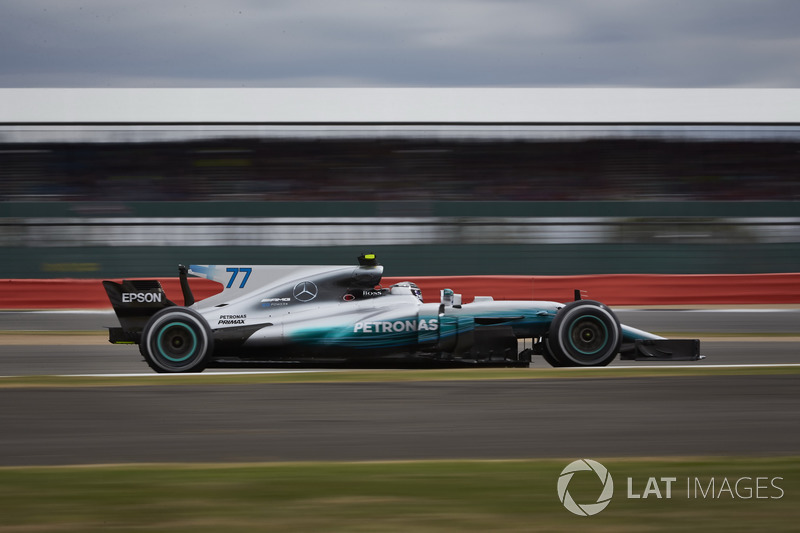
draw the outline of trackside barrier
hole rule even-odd
[[[476,296],[492,296],[496,299],[507,300],[541,300],[567,302],[572,300],[576,289],[583,291],[583,299],[597,300],[610,305],[699,305],[800,304],[800,273],[781,274],[682,275],[634,274],[585,275],[567,276],[488,276],[422,277],[408,278],[421,287],[425,301],[435,301],[439,299],[439,289],[446,287],[462,294],[464,304],[468,303]],[[384,287],[401,278],[383,278]]]
[[[421,287],[426,302],[439,301],[439,289],[449,288],[463,295],[463,303],[468,303],[476,296],[491,296],[499,300],[544,300],[564,302],[572,301],[575,289],[583,290],[583,298],[601,301],[609,305],[695,305],[800,304],[800,273],[783,274],[677,275],[630,275],[626,274],[563,276],[514,276],[386,277],[381,281],[384,288],[399,281],[413,281]],[[0,281],[0,309],[111,309],[100,279],[7,279]],[[190,284],[197,301],[222,291],[222,284],[199,278],[190,278]],[[177,277],[160,280],[168,298],[179,305],[184,302]]]
[[[108,309],[112,308],[100,279],[0,279],[0,309]],[[189,281],[196,300],[208,297],[221,291],[223,285],[205,279],[197,278]],[[159,279],[167,297],[176,304],[184,304],[178,277],[166,279]]]

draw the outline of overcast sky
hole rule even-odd
[[[203,0],[0,0],[0,87],[751,87],[800,88],[800,0],[787,0]]]

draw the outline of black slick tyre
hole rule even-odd
[[[148,365],[158,373],[199,372],[205,369],[208,359],[213,351],[213,340],[210,328],[204,318],[194,310],[183,307],[169,307],[158,312],[151,317],[142,332],[140,344],[140,350]]]
[[[606,366],[615,358],[620,349],[622,336],[620,324],[614,312],[602,303],[590,300],[580,300],[565,305],[552,321],[546,344],[552,358],[559,364],[553,366]]]
[[[544,345],[543,347],[542,356],[548,364],[552,366],[557,368],[566,366],[561,360],[557,358],[550,347],[549,340],[546,336],[543,343]]]

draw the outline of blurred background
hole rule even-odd
[[[362,252],[377,252],[389,275],[661,273],[754,273],[799,271],[800,259],[800,126],[150,126],[0,125],[0,278],[172,276],[178,263],[349,264]]]

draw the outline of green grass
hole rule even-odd
[[[616,484],[610,507],[593,517],[572,516],[558,501],[556,485],[560,472],[572,459],[554,460],[361,463],[309,463],[226,465],[169,465],[0,468],[0,531],[174,531],[178,532],[237,531],[557,531],[575,530],[592,531],[796,531],[800,512],[800,459],[796,457],[764,458],[599,459],[608,469]],[[697,478],[706,487],[712,478],[720,485],[725,477],[730,483],[742,477],[784,478],[775,482],[784,493],[770,487],[759,494],[768,498],[686,497],[686,480]],[[671,499],[628,499],[626,479],[632,476],[639,494],[649,477],[677,477]],[[579,503],[588,503],[598,496],[599,481],[589,472],[576,474],[568,490]]]

